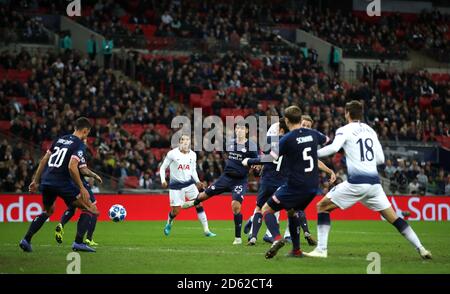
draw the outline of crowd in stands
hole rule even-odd
[[[193,56],[184,62],[152,59],[147,61],[138,56],[137,71],[142,80],[136,83],[116,77],[111,70],[99,67],[86,56],[67,51],[63,53],[39,52],[31,55],[25,51],[13,53],[7,51],[0,54],[1,67],[28,69],[31,73],[24,83],[6,80],[0,82],[0,121],[11,121],[10,132],[46,148],[59,134],[73,131],[72,120],[81,115],[91,118],[95,124],[89,139],[90,160],[92,168],[118,179],[117,187],[123,187],[130,176],[136,179],[135,187],[159,188],[158,165],[170,145],[170,139],[173,132],[168,128],[173,117],[177,115],[192,116],[193,110],[187,106],[191,94],[207,90],[217,91],[209,112],[220,115],[224,108],[251,109],[249,114],[262,115],[282,115],[285,107],[291,104],[297,104],[314,118],[315,127],[332,138],[335,130],[344,123],[343,108],[347,99],[364,99],[367,110],[366,120],[377,129],[381,139],[398,140],[433,141],[434,136],[443,135],[449,130],[446,115],[448,108],[449,82],[435,85],[426,72],[412,73],[399,73],[385,72],[375,68],[372,72],[373,80],[350,86],[336,78],[332,78],[315,63],[312,57],[306,59],[301,52],[296,56],[280,54],[265,57],[258,65],[250,58],[230,52],[222,56]],[[223,155],[219,153],[201,153],[199,155],[199,175],[209,183],[218,176],[223,169]],[[426,90],[425,83],[433,89],[432,101],[421,110],[420,99]],[[341,180],[345,180],[345,168],[335,159],[327,163],[335,167]],[[388,89],[380,88],[380,81],[386,79],[393,81]],[[328,190],[326,178],[323,174],[321,178],[323,193]]]
[[[11,43],[21,42],[26,43],[49,43],[50,37],[40,18],[35,16],[31,16],[17,11],[9,6],[0,3],[0,43],[7,45]]]
[[[27,76],[16,79],[0,78],[0,128],[18,141],[26,139],[21,145],[3,139],[0,149],[0,172],[2,179],[0,191],[25,191],[35,165],[36,153],[42,154],[59,135],[73,131],[73,121],[80,116],[90,117],[94,125],[88,141],[89,165],[99,173],[115,178],[114,187],[160,188],[158,167],[168,149],[173,131],[169,128],[173,117],[181,115],[193,117],[193,107],[203,107],[204,113],[222,116],[233,114],[264,116],[281,115],[287,106],[297,104],[314,119],[314,127],[333,139],[336,129],[344,124],[344,105],[350,99],[364,100],[366,120],[377,132],[381,140],[431,142],[449,134],[450,78],[437,79],[425,71],[394,71],[364,66],[362,79],[353,85],[341,80],[338,75],[329,75],[317,62],[317,51],[303,47],[296,49],[263,50],[260,59],[246,52],[229,51],[225,54],[195,54],[187,58],[158,58],[134,53],[124,58],[126,64],[133,58],[133,80],[116,76],[111,68],[98,66],[95,59],[74,50],[28,52],[24,50],[13,52],[7,50],[0,52],[0,71],[11,70],[23,72]],[[269,40],[273,37],[255,29],[254,23],[269,21],[308,24],[314,29],[314,21],[322,17],[306,10],[290,16],[291,20],[282,18],[286,11],[275,11],[268,13],[270,6],[256,6],[251,3],[233,6],[209,2],[200,8],[184,2],[171,8],[163,1],[154,8],[163,13],[154,17],[161,32],[174,22],[196,21],[195,27],[211,33],[219,40],[235,33],[241,38],[248,33],[257,40]],[[384,171],[386,178],[391,181],[391,191],[400,193],[416,191],[428,193],[448,193],[449,173],[428,162],[420,163],[393,157]],[[111,35],[121,30],[120,16],[121,8],[112,1],[104,1],[93,7],[93,17],[86,20],[100,31]],[[224,167],[224,155],[219,152],[198,152],[199,177],[209,183],[219,176]],[[337,171],[338,182],[346,179],[342,155],[338,155],[325,162]],[[367,35],[380,36],[383,27],[370,28],[358,23],[354,28],[371,31]],[[145,23],[143,15],[135,14],[129,20],[139,25]],[[326,176],[321,174],[321,192],[326,193],[329,188]],[[326,21],[330,22],[329,28],[336,24],[337,16],[331,13]],[[250,185],[253,190],[257,189],[255,175],[251,175]],[[326,33],[337,36],[344,32],[333,31]],[[391,32],[385,31],[385,38],[391,40]],[[32,149],[30,143],[40,147],[39,151]],[[203,100],[205,91],[213,95]],[[298,17],[304,14],[308,16],[301,21]],[[426,183],[421,171],[421,167],[425,171]],[[319,35],[323,33],[318,26]]]

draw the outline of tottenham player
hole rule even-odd
[[[319,150],[317,156],[322,157],[330,156],[343,148],[345,152],[348,175],[348,180],[336,186],[317,204],[318,214],[318,245],[311,253],[304,253],[305,256],[326,258],[328,236],[330,229],[330,212],[337,208],[346,209],[358,202],[360,202],[370,209],[378,212],[402,234],[415,248],[423,259],[431,259],[431,253],[424,248],[416,234],[406,221],[397,216],[381,186],[376,165],[384,164],[385,159],[382,147],[374,130],[366,124],[361,122],[363,115],[363,105],[358,101],[354,100],[347,103],[345,109],[345,117],[348,124],[337,130],[333,143]]]
[[[266,253],[265,258],[272,258],[277,254],[278,250],[284,246],[287,241],[280,234],[276,218],[274,213],[284,208],[288,213],[288,221],[293,247],[287,256],[294,257],[301,257],[299,233],[300,227],[300,219],[297,211],[305,209],[315,196],[319,186],[319,182],[317,153],[318,145],[326,143],[327,137],[318,131],[301,127],[301,111],[299,107],[295,106],[291,106],[285,109],[285,120],[290,132],[284,136],[279,143],[279,150],[272,150],[269,158],[247,159],[243,161],[243,165],[249,165],[258,164],[271,158],[277,160],[283,155],[284,168],[287,172],[287,182],[276,190],[274,194],[264,205],[262,209],[262,214],[265,222],[275,240],[271,247]]]
[[[169,188],[170,205],[171,209],[169,213],[167,222],[164,229],[164,233],[167,237],[169,235],[175,218],[179,213],[185,201],[185,197],[192,201],[199,193],[197,186],[201,189],[203,189],[203,184],[199,179],[196,169],[197,156],[195,152],[190,149],[191,144],[190,135],[183,134],[179,140],[179,147],[176,148],[168,152],[160,168],[160,175],[163,188]],[[202,224],[205,236],[210,237],[217,236],[209,230],[206,214],[202,205],[198,204],[196,207],[198,218]],[[167,185],[166,178],[166,170],[168,166],[170,169],[170,181]]]
[[[54,141],[49,149],[41,160],[29,187],[29,191],[35,193],[39,188],[42,193],[44,212],[42,213],[33,220],[24,238],[20,241],[19,246],[26,252],[32,252],[31,240],[34,234],[38,232],[47,219],[53,214],[55,207],[55,201],[58,196],[64,199],[67,206],[73,206],[83,209],[78,222],[75,241],[72,246],[72,250],[79,251],[95,252],[94,249],[83,243],[83,238],[89,225],[92,215],[99,215],[97,207],[89,201],[89,194],[84,186],[80,177],[78,165],[80,161],[84,156],[84,145],[83,141],[89,134],[91,127],[89,119],[83,117],[76,119],[75,126],[75,130],[73,134],[63,136]]]
[[[203,192],[199,194],[195,200],[187,202],[185,206],[186,207],[197,205],[211,197],[227,192],[232,192],[232,201],[231,206],[234,217],[235,231],[235,238],[232,245],[237,245],[242,244],[241,233],[242,222],[243,218],[241,212],[242,203],[247,190],[247,178],[249,169],[241,164],[244,158],[255,158],[258,156],[257,145],[253,142],[247,139],[248,129],[245,124],[244,120],[239,120],[235,126],[235,133],[236,137],[227,144],[226,149],[228,157],[225,164],[224,173],[210,186]]]
[[[85,157],[81,158],[78,166],[82,181],[84,186],[89,193],[90,197],[90,201],[94,204],[96,204],[96,199],[94,194],[85,177],[91,177],[98,181],[101,185],[102,181],[102,178],[88,168]],[[66,210],[61,217],[60,223],[56,226],[55,231],[55,238],[57,242],[61,244],[63,242],[64,228],[65,224],[72,218],[75,213],[76,208],[70,205]],[[97,221],[97,216],[94,215],[91,219],[89,226],[86,233],[86,239],[83,241],[90,246],[99,246],[93,239],[93,233],[94,233]],[[87,145],[87,140],[83,140],[84,144]]]

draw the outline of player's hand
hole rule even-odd
[[[82,197],[84,202],[88,202],[90,201],[90,197],[89,193],[86,188],[82,187],[81,191],[80,189],[81,197]]]
[[[99,175],[95,174],[94,175],[94,179],[100,183],[101,185],[103,183],[102,179]]]
[[[39,184],[38,184],[34,181],[32,181],[29,186],[29,192],[34,193],[36,193],[38,190]]]
[[[255,165],[251,167],[253,168],[252,169],[256,171],[258,174],[261,170],[261,165]]]
[[[161,183],[162,187],[163,189],[164,187],[164,189],[168,187],[168,185],[166,181],[165,181]]]
[[[88,210],[89,211],[95,215],[98,216],[100,215],[100,213],[98,209],[95,204],[90,203],[90,207],[89,205]]]
[[[198,190],[201,191],[205,189],[206,187],[206,185],[202,182],[198,182],[196,185]]]
[[[248,166],[248,162],[249,158],[244,158],[246,159],[242,160],[242,165],[246,167]]]
[[[332,184],[336,181],[336,174],[332,171],[331,175],[330,176],[329,184],[331,185]]]

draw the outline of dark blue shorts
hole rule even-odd
[[[242,203],[244,196],[247,191],[247,178],[232,178],[224,174],[222,174],[216,181],[205,190],[205,192],[208,196],[212,197],[212,196],[221,194],[225,192],[232,192],[232,199],[241,203]]]
[[[51,207],[54,203],[58,196],[62,198],[66,204],[68,206],[72,205],[73,202],[77,200],[77,199],[80,194],[80,192],[78,188],[72,184],[57,186],[52,186],[44,184],[44,185],[39,186],[42,194],[44,207]]]
[[[316,191],[311,189],[303,190],[297,187],[290,187],[286,184],[278,188],[275,193],[267,202],[267,203],[273,210],[278,211],[283,209],[288,210],[292,209],[296,210],[304,210],[314,198],[316,195]]]
[[[264,207],[263,206],[275,192],[278,188],[279,186],[270,185],[264,184],[260,184],[258,191],[256,205],[260,208]]]

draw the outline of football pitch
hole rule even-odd
[[[344,273],[365,274],[371,261],[366,259],[370,252],[377,252],[380,256],[381,273],[450,273],[450,222],[410,222],[425,246],[433,253],[433,260],[422,260],[412,247],[391,225],[381,221],[336,221],[332,222],[327,259],[295,258],[288,258],[284,256],[290,248],[290,244],[285,246],[274,259],[266,260],[263,255],[270,245],[262,241],[263,225],[257,246],[231,245],[234,238],[234,226],[232,221],[210,221],[210,229],[219,235],[213,238],[204,238],[199,221],[175,221],[170,237],[163,236],[163,221],[134,222],[128,221],[121,223],[99,222],[93,239],[100,244],[96,253],[81,253],[81,274],[112,273],[190,274],[199,273],[241,274],[274,273],[292,274],[315,273]],[[70,251],[76,228],[76,223],[72,222],[66,225],[63,245],[58,245],[54,239],[54,229],[57,223],[46,223],[40,232],[33,239],[33,253],[25,253],[17,246],[28,227],[29,223],[0,223],[0,273],[51,273],[64,274],[70,262],[66,258]],[[313,250],[306,243],[302,235],[301,242],[303,251]],[[314,236],[316,235],[316,222],[310,222],[310,227]],[[281,226],[284,231],[285,222]]]

